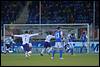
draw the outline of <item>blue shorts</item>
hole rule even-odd
[[[26,43],[26,44],[23,45],[24,51],[30,51],[31,50],[29,46],[30,45]]]
[[[51,47],[50,43],[49,42],[45,42],[44,45],[45,48],[50,47]]]

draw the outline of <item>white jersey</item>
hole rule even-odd
[[[17,37],[21,37],[22,39],[23,44],[29,43],[30,37],[33,36],[39,35],[39,33],[35,33],[37,34],[28,34],[16,35],[13,36]]]
[[[45,42],[50,42],[51,38],[55,38],[55,36],[51,35],[47,35],[46,40],[45,38]]]
[[[70,34],[68,34],[68,41],[69,47],[68,45],[67,49],[73,48],[73,43],[74,43],[71,38],[73,36]]]

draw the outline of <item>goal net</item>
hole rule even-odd
[[[12,33],[16,35],[17,33],[17,35],[22,34],[27,30],[30,34],[41,32],[43,32],[43,34],[38,36],[33,37],[33,40],[31,41],[44,41],[46,36],[46,33],[44,33],[50,31],[54,32],[57,28],[57,27],[61,27],[61,28],[64,33],[64,37],[67,37],[68,34],[74,33],[76,38],[76,42],[80,42],[81,43],[75,45],[78,46],[82,46],[82,44],[80,40],[80,37],[83,31],[86,31],[88,39],[87,41],[87,45],[88,51],[86,52],[89,52],[89,45],[90,41],[89,36],[89,24],[84,24],[80,23],[82,24],[4,24],[4,38],[7,36],[11,36]],[[17,40],[16,37],[15,40]],[[5,48],[5,43],[4,46]]]

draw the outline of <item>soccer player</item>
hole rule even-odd
[[[25,57],[31,56],[29,55],[33,52],[31,50],[32,48],[32,44],[29,43],[30,37],[35,36],[40,34],[41,33],[29,34],[28,35],[28,31],[25,31],[25,34],[17,35],[12,35],[16,37],[21,37],[22,38],[23,46],[25,54]]]
[[[83,32],[81,36],[82,45],[80,53],[81,52],[82,53],[83,48],[86,48],[87,49],[86,45],[87,39],[86,31],[83,31]]]
[[[44,51],[47,50],[48,50],[47,53],[50,54],[50,52],[52,49],[50,42],[51,39],[56,37],[52,35],[52,32],[48,32],[45,40],[44,47],[41,52],[41,56],[43,56]]]
[[[6,51],[4,52],[5,54],[10,52],[10,49],[13,43],[14,45],[15,43],[13,39],[14,38],[10,36],[6,36],[4,40]]]
[[[41,52],[41,56],[43,56],[44,51],[46,50],[48,54],[50,54],[50,52],[52,49],[50,42],[51,39],[56,37],[52,35],[52,32],[48,32],[44,43],[44,47]],[[49,51],[47,51],[47,50],[48,50]]]
[[[55,36],[55,46],[54,46],[52,51],[52,55],[51,59],[54,59],[54,56],[56,49],[59,49],[60,57],[61,61],[63,58],[62,56],[63,52],[63,47],[62,43],[63,33],[60,27],[58,27],[54,34]]]
[[[70,50],[71,55],[73,55],[73,51],[75,39],[76,39],[74,33],[70,34],[68,34],[68,42],[65,46],[66,52],[69,52]]]

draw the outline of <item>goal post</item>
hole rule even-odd
[[[4,28],[3,26],[4,30],[3,28],[4,32],[4,39],[6,35],[10,35],[12,33],[17,34],[21,34],[25,33],[23,32],[26,31],[26,30],[30,32],[31,30],[31,33],[37,33],[41,31],[42,32],[45,32],[50,31],[54,32],[58,26],[61,27],[62,30],[64,31],[65,35],[64,34],[65,38],[68,34],[69,33],[75,33],[78,40],[79,40],[80,35],[78,35],[82,33],[80,33],[80,29],[85,29],[87,33],[88,38],[87,41],[87,46],[88,50],[87,53],[89,53],[90,48],[89,50],[90,46],[90,40],[89,33],[90,35],[89,30],[89,24],[85,23],[79,23],[81,24],[77,23],[79,24],[4,24]],[[45,33],[44,33],[40,36],[35,37],[35,39],[45,39],[46,35]],[[9,32],[11,33],[6,33]],[[5,44],[4,45],[5,47]]]

